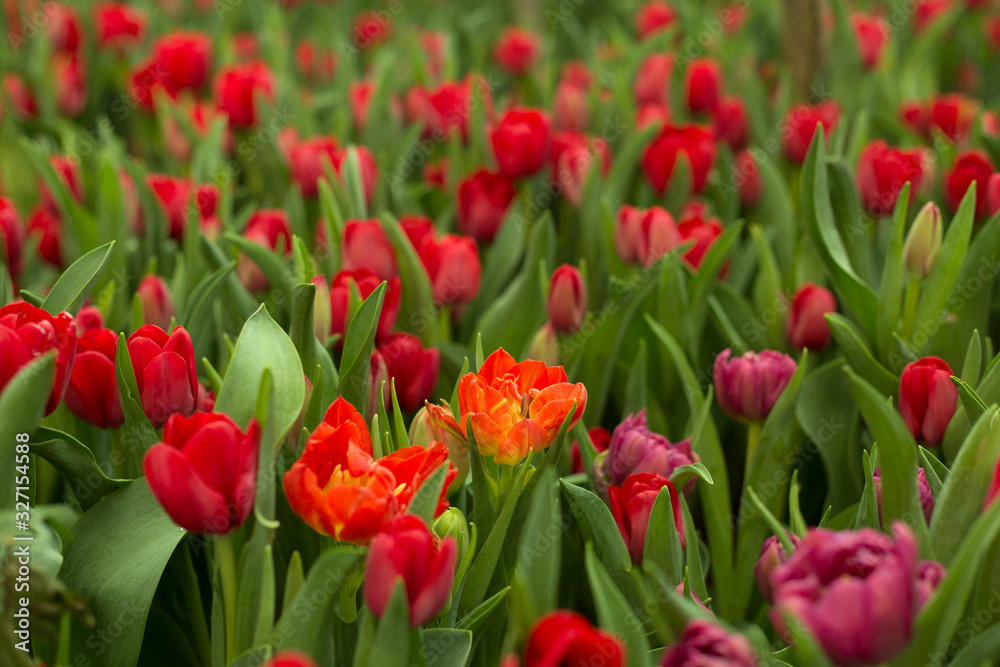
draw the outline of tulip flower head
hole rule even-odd
[[[796,364],[789,356],[772,350],[765,350],[760,353],[748,352],[741,356],[733,357],[730,349],[726,349],[716,357],[713,369],[713,375],[716,397],[722,410],[732,418],[747,422],[761,422],[765,420],[796,371]]]
[[[836,312],[836,300],[832,293],[824,287],[807,282],[798,289],[792,299],[785,330],[788,342],[795,349],[821,350],[827,346],[831,340],[831,334],[825,318],[826,314]]]
[[[56,364],[53,385],[45,407],[45,415],[51,414],[62,399],[68,385],[77,350],[76,325],[72,316],[67,313],[52,316],[42,309],[24,302],[16,302],[0,308],[0,393],[19,371],[39,357],[51,351],[56,351]]]
[[[462,233],[470,236],[480,243],[489,243],[495,238],[511,204],[516,196],[516,191],[510,179],[502,174],[495,173],[482,169],[475,172],[460,182],[458,186],[457,217],[458,226]]]
[[[945,361],[937,357],[926,357],[906,365],[900,377],[899,396],[899,410],[904,422],[914,438],[925,443],[929,447],[937,446],[942,441],[945,431],[955,412],[958,395],[958,390],[951,381],[952,371]]]
[[[562,665],[601,665],[605,667],[623,667],[626,663],[626,648],[617,636],[593,627],[585,617],[575,612],[564,610],[556,610],[541,617],[532,629],[525,644],[524,655],[524,667],[556,667]]]
[[[264,663],[263,667],[317,667],[316,662],[309,656],[296,650],[282,650],[272,656],[268,662]]]
[[[785,563],[792,554],[787,553],[778,536],[773,535],[764,541],[761,551],[761,555],[754,567],[754,575],[758,588],[766,602],[771,602],[773,593],[770,581],[771,573],[779,566]],[[795,533],[788,533],[788,537],[793,546],[797,548],[801,540]]]
[[[240,527],[250,515],[254,507],[260,430],[256,421],[252,418],[245,432],[227,415],[216,413],[196,413],[190,417],[176,414],[168,420],[164,429],[163,441],[150,448],[143,461],[145,474],[151,490],[173,521],[186,530],[197,533],[226,534]]]
[[[119,336],[109,329],[95,328],[78,334],[76,356],[64,399],[67,406],[74,415],[101,428],[116,428],[124,422],[124,418],[115,370],[115,358]]]
[[[162,328],[148,324],[135,331],[127,340],[128,351],[137,382],[143,411],[155,429],[161,428],[171,415],[178,414],[189,416],[195,411],[198,388],[194,351],[191,337],[183,327],[177,327],[168,335]]]
[[[607,448],[607,455],[603,459],[599,468],[598,484],[605,482],[617,486],[622,486],[630,476],[641,473],[652,473],[668,479],[677,468],[698,462],[699,458],[692,452],[690,438],[676,443],[671,443],[664,435],[650,431],[644,409],[630,415],[614,430]],[[696,480],[692,479],[685,493],[691,493]]]
[[[976,201],[975,212],[976,220],[983,221],[989,213],[987,194],[989,181],[995,169],[992,161],[987,153],[981,150],[967,150],[957,154],[955,162],[951,170],[945,175],[944,184],[945,199],[950,211],[956,211],[972,183],[976,182]]]
[[[0,259],[7,269],[12,277],[16,278],[23,271],[23,252],[27,236],[25,226],[20,214],[12,201],[6,197],[0,197]]]
[[[586,286],[578,268],[564,263],[554,271],[551,280],[547,304],[547,308],[549,320],[558,332],[572,333],[578,330],[582,324],[587,310],[587,295]]]
[[[610,508],[621,535],[627,547],[633,563],[637,565],[642,564],[646,535],[654,503],[662,489],[667,489],[672,507],[674,523],[683,548],[685,541],[685,529],[679,493],[666,477],[651,473],[640,473],[629,476],[621,487],[611,486],[608,491]]]
[[[687,667],[697,665],[735,667],[756,667],[757,663],[752,647],[742,635],[728,633],[718,625],[700,617],[688,622],[678,642],[667,649],[662,660],[661,667]]]
[[[573,411],[569,429],[580,420],[586,407],[587,392],[582,383],[570,384],[562,366],[548,367],[542,362],[530,360],[518,363],[502,349],[498,349],[485,360],[478,373],[469,373],[460,378],[458,390],[461,426],[460,433],[465,433],[470,423],[480,453],[501,465],[515,465],[531,453],[545,448],[552,444],[564,419]]]

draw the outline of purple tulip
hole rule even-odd
[[[787,562],[789,557],[777,536],[770,536],[763,544],[760,557],[754,568],[754,575],[759,590],[766,601],[770,602],[772,598],[772,587],[770,581],[770,575],[777,567]],[[787,533],[792,545],[797,548],[801,540],[796,534]]]
[[[738,420],[749,422],[760,422],[765,420],[796,370],[796,363],[788,355],[768,349],[759,353],[749,352],[737,357],[731,357],[731,349],[725,349],[715,360],[713,371],[714,386],[718,403],[725,413]]]
[[[925,472],[923,468],[918,468],[917,475],[917,482],[921,507],[926,523],[930,524],[931,519],[935,503]],[[882,516],[882,482],[880,472],[881,468],[877,467],[873,474],[873,483],[876,496],[880,519]]]
[[[667,478],[678,468],[699,461],[698,456],[692,453],[690,438],[677,443],[672,443],[663,435],[650,431],[644,409],[636,414],[629,415],[613,432],[606,455],[600,466],[599,482],[616,486],[622,486],[629,476],[641,473],[652,473]],[[682,490],[687,494],[692,493],[696,479],[692,478]]]
[[[679,641],[667,649],[663,656],[662,667],[686,667],[694,665],[701,667],[756,667],[757,663],[754,653],[748,641],[741,635],[727,633],[723,628],[705,619],[694,619],[687,624]]]
[[[894,538],[871,529],[836,532],[819,528],[810,531],[788,561],[774,570],[770,577],[774,601],[770,616],[779,632],[786,634],[784,615],[794,616],[810,630],[836,665],[849,667],[884,663],[898,654],[910,640],[918,607],[917,580],[917,546],[912,532],[906,524],[896,523],[893,527]]]

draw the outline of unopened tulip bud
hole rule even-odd
[[[449,507],[443,514],[433,521],[432,530],[442,540],[451,537],[455,539],[458,549],[457,557],[460,562],[470,545],[469,527],[467,520],[459,508]]]
[[[935,502],[923,467],[917,469],[917,486],[922,512],[927,523],[930,524]],[[880,519],[882,516],[882,488],[881,467],[877,467],[873,473],[873,483]]]
[[[315,335],[325,348],[329,342],[332,318],[330,292],[325,276],[320,275],[313,278],[312,282],[316,287],[313,314]]]
[[[160,276],[148,275],[142,279],[138,287],[137,293],[141,304],[145,323],[154,325],[166,331],[170,330],[171,319],[176,317],[176,309],[172,295],[165,281]]]
[[[767,417],[796,370],[796,363],[787,355],[771,350],[765,350],[759,353],[748,352],[741,356],[733,357],[730,350],[726,349],[716,357],[713,370],[714,385],[717,399],[722,410],[732,418],[747,422],[763,422]]]
[[[720,626],[702,618],[698,618],[688,622],[683,633],[677,642],[665,651],[661,667],[685,667],[691,665],[726,665],[732,667],[756,667],[757,663],[752,647],[742,635],[729,633]]]
[[[572,333],[578,330],[582,324],[587,310],[587,291],[580,271],[575,267],[564,263],[553,272],[551,280],[547,304],[549,321],[556,330],[565,333]]]
[[[554,366],[559,365],[559,343],[555,328],[550,323],[546,323],[538,331],[532,340],[528,355],[528,358],[541,361],[548,366]]]
[[[941,248],[943,232],[940,210],[934,202],[928,202],[918,214],[906,237],[903,250],[904,267],[910,280],[919,281],[927,277],[933,268]]]
[[[904,422],[915,439],[922,441],[929,447],[937,446],[943,438],[945,431],[955,412],[959,392],[951,380],[952,370],[945,361],[937,357],[926,357],[906,365],[901,375],[899,390],[899,410]]]
[[[786,336],[790,345],[797,350],[804,348],[811,350],[820,350],[826,347],[831,339],[831,334],[825,318],[826,314],[836,312],[836,300],[830,291],[820,286],[807,282],[799,288],[793,297],[786,325]]]
[[[458,473],[448,489],[449,494],[458,491],[464,483],[469,470],[469,450],[466,441],[443,426],[446,422],[452,424],[458,429],[457,423],[450,409],[442,406],[429,404],[415,414],[411,423],[408,435],[410,445],[421,446],[427,448],[434,442],[441,442],[445,444],[448,450],[448,458],[455,466]]]

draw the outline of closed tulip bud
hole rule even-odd
[[[745,208],[752,208],[756,206],[760,198],[761,186],[760,172],[753,154],[745,148],[735,156],[735,184],[738,186],[742,203]]]
[[[874,217],[882,217],[891,215],[895,207],[899,193],[906,183],[910,182],[910,201],[911,203],[927,177],[924,172],[924,150],[919,148],[910,150],[891,147],[881,140],[876,140],[866,145],[859,158],[857,176],[858,188],[866,210]]]
[[[720,222],[715,218],[694,217],[682,221],[678,226],[682,244],[685,241],[694,241],[693,245],[683,254],[682,260],[696,272],[710,248],[723,233],[723,229]],[[724,277],[729,263],[723,266],[720,275]]]
[[[993,216],[1000,210],[1000,172],[991,174],[986,186],[987,194],[987,207],[988,215]],[[1000,21],[1000,16],[997,20]]]
[[[80,115],[85,109],[87,98],[87,87],[86,70],[83,66],[79,57],[75,54],[57,54],[52,61],[52,71],[55,81],[55,90],[56,106],[60,115],[69,118],[74,118]]]
[[[659,53],[652,53],[642,63],[636,77],[633,90],[637,107],[654,106],[660,108],[670,108],[670,81],[674,66],[674,60],[669,54]]]
[[[932,272],[942,245],[943,234],[940,210],[934,202],[928,202],[917,215],[906,237],[903,250],[903,262],[909,279],[913,281],[919,281],[924,279]]]
[[[84,195],[81,172],[78,160],[73,157],[58,155],[50,157],[50,163],[60,181],[66,188],[68,192],[77,202],[82,203],[84,199]],[[39,194],[42,206],[54,215],[59,214],[60,209],[47,185],[43,180],[39,180]]]
[[[610,509],[631,557],[633,564],[642,565],[646,534],[654,503],[661,490],[665,488],[669,494],[673,512],[673,517],[682,548],[685,543],[685,529],[679,493],[665,477],[650,473],[640,473],[628,477],[622,486],[611,486],[608,490]]]
[[[37,239],[39,255],[48,263],[57,268],[62,268],[64,255],[62,238],[63,232],[63,226],[62,219],[44,206],[40,206],[30,216],[27,223],[29,236]]]
[[[68,385],[77,349],[76,327],[72,316],[65,312],[54,316],[43,310],[25,302],[16,302],[0,308],[0,393],[22,368],[33,362],[37,358],[51,351],[56,351],[56,365],[53,385],[45,407],[45,415],[51,414],[62,399]]]
[[[961,142],[965,140],[974,121],[982,114],[979,101],[957,93],[951,93],[938,96],[931,101],[928,110],[928,121],[930,128],[936,128],[950,139],[956,142]]]
[[[375,291],[382,282],[377,276],[367,269],[360,269],[355,271],[341,271],[333,277],[330,283],[331,323],[330,335],[339,335],[342,341],[346,332],[347,310],[349,303],[350,283],[354,282],[361,298],[365,299]],[[395,276],[387,281],[376,333],[376,340],[381,340],[389,336],[396,323],[400,308],[401,286],[399,278]]]
[[[309,656],[296,650],[282,650],[271,657],[262,667],[317,667],[316,662]]]
[[[77,12],[73,7],[55,2],[46,2],[40,11],[40,18],[32,18],[39,21],[51,43],[53,50],[60,52],[75,52],[79,49],[83,32]],[[24,24],[27,25],[27,17]]]
[[[899,410],[904,422],[915,439],[922,441],[929,447],[937,446],[943,438],[945,431],[955,412],[958,391],[951,379],[953,372],[945,361],[937,357],[926,357],[906,365],[900,377],[899,394]]]
[[[697,618],[688,622],[679,640],[673,645],[667,648],[660,667],[689,667],[694,665],[736,667],[757,667],[757,661],[750,643],[741,635],[728,633],[718,625],[702,618]]]
[[[789,560],[775,569],[771,576],[774,601],[770,616],[781,634],[786,635],[785,615],[790,615],[808,629],[835,665],[873,665],[887,662],[899,653],[910,641],[918,608],[917,591],[917,544],[912,532],[905,524],[897,523],[893,527],[894,537],[869,529],[836,532],[821,528],[810,530]]]
[[[480,261],[478,246],[472,237],[446,234],[435,241],[431,227],[429,237],[424,237],[419,246],[419,255],[430,279],[435,302],[445,305],[470,303],[477,296],[480,289],[482,268]]]
[[[232,66],[220,71],[215,80],[214,88],[215,100],[219,108],[228,115],[232,127],[248,128],[256,125],[258,117],[256,106],[256,98],[262,97],[270,101],[274,100],[275,83],[273,74],[266,64],[258,62]]]
[[[688,110],[695,114],[709,112],[715,110],[719,103],[722,92],[722,71],[717,61],[707,58],[692,61],[688,66],[685,84],[686,98]]]
[[[366,603],[376,618],[382,619],[397,581],[402,580],[409,611],[410,626],[415,628],[433,619],[448,601],[452,586],[457,554],[455,538],[436,539],[422,519],[412,514],[404,514],[390,521],[375,537],[369,550],[364,579],[364,595]]]
[[[647,181],[659,195],[665,193],[678,162],[683,157],[687,162],[687,169],[690,182],[690,195],[699,194],[707,183],[709,174],[712,168],[716,152],[715,138],[711,132],[699,126],[694,125],[680,126],[666,125],[645,150],[642,156],[642,165]]]
[[[410,426],[408,436],[410,444],[427,448],[435,442],[445,443],[448,453],[448,458],[456,469],[456,477],[448,488],[448,494],[456,492],[463,486],[469,470],[469,449],[465,438],[457,435],[459,427],[450,408],[443,405],[436,405],[428,403],[415,414]]]
[[[583,322],[587,311],[587,290],[580,271],[575,267],[564,263],[554,271],[552,275],[547,303],[547,309],[549,321],[557,331],[565,333],[573,333],[579,329]]]
[[[563,665],[577,667],[589,666],[622,667],[626,664],[626,649],[617,635],[593,627],[585,617],[578,613],[566,610],[555,610],[539,618],[529,634],[524,651],[524,667],[554,667]]]
[[[194,352],[191,337],[183,327],[177,327],[169,334],[156,326],[147,324],[136,331],[127,339],[127,347],[139,390],[142,409],[154,428],[158,429],[163,426],[171,415],[178,414],[189,416],[195,411],[198,389]]]
[[[557,86],[555,95],[554,108],[555,126],[561,130],[581,132],[585,130],[589,122],[588,99],[587,89],[570,80],[563,79]]]
[[[554,366],[559,364],[559,342],[557,333],[554,327],[551,323],[546,323],[537,331],[531,342],[528,355],[532,359],[540,361],[549,366]]]
[[[166,330],[170,328],[172,318],[176,317],[176,309],[171,292],[165,281],[160,276],[148,275],[140,281],[137,292],[142,308],[144,322]]]
[[[994,171],[993,163],[986,151],[978,150],[967,150],[957,154],[954,166],[944,177],[944,191],[946,203],[951,211],[955,212],[972,183],[976,183],[976,198],[975,215],[977,221],[981,221],[987,217],[989,211],[987,197],[988,183]]]
[[[409,333],[397,332],[378,344],[378,349],[385,360],[389,378],[393,380],[400,408],[404,411],[411,412],[418,409],[431,396],[438,377],[440,359],[438,350],[432,347],[424,348],[419,337]]]
[[[481,169],[462,180],[458,186],[457,218],[458,226],[463,234],[471,236],[480,243],[489,243],[495,238],[516,195],[513,184],[506,176]]]
[[[266,209],[253,212],[243,232],[245,238],[266,248],[281,256],[291,255],[291,231],[288,216],[283,209]],[[259,267],[247,255],[241,255],[238,261],[237,274],[244,286],[251,292],[262,292],[270,287],[269,281]]]
[[[332,321],[330,292],[325,276],[320,275],[313,278],[312,282],[316,287],[314,302],[313,315],[314,331],[317,338],[325,349],[329,341]]]
[[[177,241],[182,240],[186,230],[188,209],[190,201],[191,185],[187,180],[174,176],[150,173],[146,177],[147,184],[165,214],[169,229],[167,231],[169,237]],[[145,233],[145,224],[141,209],[138,223],[140,236]]]
[[[24,223],[17,209],[9,198],[0,196],[0,259],[7,269],[12,278],[16,278],[21,274],[24,265],[23,258],[23,252],[27,235]]]
[[[211,64],[212,40],[208,34],[197,32],[174,32],[160,38],[153,46],[152,60],[163,75],[164,84],[172,93],[185,89],[200,89],[207,80]]]
[[[256,493],[256,480],[260,429],[254,418],[244,432],[228,415],[216,413],[197,413],[189,417],[174,414],[166,423],[162,441],[150,448],[143,461],[144,471],[151,490],[172,520],[184,529],[195,533],[226,534],[240,527],[252,512]]]
[[[75,318],[76,329],[78,339],[88,331],[96,329],[102,329],[104,325],[103,317],[99,309],[94,306],[83,306]]]
[[[511,180],[532,175],[542,168],[548,160],[551,142],[551,129],[548,115],[541,110],[528,108],[514,108],[505,113],[490,133],[490,140],[499,169],[499,173]]]
[[[457,549],[457,559],[459,563],[470,546],[469,526],[466,518],[459,508],[449,507],[445,512],[432,522],[432,530],[442,540],[449,538],[455,539]]]
[[[15,116],[23,120],[28,120],[36,118],[39,111],[37,98],[33,91],[20,76],[8,72],[3,78],[3,87]]]
[[[716,357],[713,369],[714,388],[719,405],[726,414],[735,419],[747,422],[764,422],[796,370],[796,363],[787,355],[771,350],[765,350],[759,353],[750,351],[739,357],[731,357],[731,350],[726,349]]]
[[[809,282],[800,287],[793,296],[786,324],[786,337],[790,345],[797,350],[804,348],[815,351],[821,350],[827,346],[831,339],[831,334],[825,318],[826,314],[836,312],[836,301],[834,295],[825,288]]]
[[[663,0],[651,0],[640,8],[636,14],[635,21],[636,33],[640,40],[645,39],[669,27],[675,22],[677,17],[675,9],[667,2]]]
[[[935,502],[923,467],[917,469],[917,486],[921,507],[926,523],[930,524]],[[882,487],[881,468],[879,465],[873,473],[873,482],[880,518],[882,515]]]
[[[367,124],[368,115],[372,94],[375,90],[375,82],[368,80],[353,81],[349,86],[348,95],[349,105],[354,126],[360,131],[364,131]]]
[[[923,608],[931,597],[947,574],[947,570],[940,562],[928,560],[920,562],[917,567],[917,577],[916,588],[917,606],[918,610]]]
[[[735,97],[728,97],[720,100],[718,104],[713,111],[713,125],[716,136],[726,142],[733,151],[739,151],[746,145],[748,132],[748,113],[745,104],[741,98]]]
[[[318,196],[318,182],[326,175],[324,163],[329,161],[332,167],[334,157],[338,149],[338,143],[334,137],[320,136],[301,141],[292,141],[288,147],[288,161],[292,177],[306,199]]]
[[[350,271],[367,268],[384,281],[397,274],[397,266],[393,249],[378,219],[358,220],[347,220],[343,233],[342,258],[342,269]]]
[[[536,62],[540,54],[541,47],[538,35],[528,30],[517,27],[508,27],[502,33],[494,49],[494,58],[503,70],[514,76],[520,76],[526,74]]]
[[[622,486],[630,476],[642,473],[651,473],[669,479],[676,469],[699,461],[698,456],[692,452],[690,438],[673,444],[664,435],[650,431],[644,409],[635,414],[631,414],[615,428],[607,448],[607,454],[600,465],[595,485],[602,493],[609,485]],[[696,479],[691,479],[683,490],[687,496],[693,491]]]
[[[147,15],[143,10],[134,8],[123,2],[103,2],[95,5],[95,26],[98,43],[100,47],[120,51],[124,51],[140,42],[145,33],[147,21]]]
[[[777,536],[772,535],[764,541],[761,551],[761,555],[754,567],[754,576],[759,590],[765,601],[772,602],[772,589],[770,581],[771,573],[779,566],[787,561],[791,554],[787,553]],[[799,537],[792,533],[787,533],[792,546],[797,547],[800,542]]]
[[[874,69],[878,64],[889,38],[889,32],[888,25],[881,18],[856,12],[849,18],[855,37],[861,62],[865,69]]]

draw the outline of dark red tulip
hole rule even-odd
[[[824,316],[828,313],[836,312],[836,301],[834,295],[824,287],[811,283],[805,283],[794,293],[786,323],[786,337],[790,345],[797,350],[804,348],[815,351],[825,348],[831,340],[831,334]]]
[[[439,351],[432,347],[424,349],[418,336],[408,333],[398,332],[388,337],[377,346],[385,361],[389,378],[394,380],[397,397],[401,410],[408,412],[413,412],[423,405],[426,400],[430,398],[437,380],[439,369]]]
[[[756,206],[759,200],[761,189],[761,181],[760,170],[752,153],[745,149],[736,154],[734,168],[734,181],[739,190],[742,203],[745,208],[752,208]]]
[[[667,190],[678,160],[683,156],[687,162],[686,168],[690,179],[690,194],[697,194],[706,186],[716,152],[715,140],[711,132],[699,126],[694,125],[680,126],[666,125],[643,153],[642,164],[647,180],[659,195]]]
[[[188,416],[194,412],[198,393],[198,385],[193,345],[190,336],[183,327],[177,327],[168,335],[163,329],[147,323],[128,338],[127,343],[129,354],[139,391],[141,408],[155,429],[162,427],[171,415],[178,414]]]
[[[493,52],[494,58],[498,65],[511,75],[518,76],[526,74],[537,61],[541,51],[540,37],[532,31],[517,27],[508,27],[502,32]]]
[[[490,134],[490,140],[501,174],[511,179],[532,175],[542,168],[548,160],[551,143],[551,126],[547,114],[540,110],[527,108],[515,108],[505,113]]]
[[[765,540],[762,546],[761,555],[754,567],[754,578],[765,602],[772,602],[773,592],[770,581],[771,573],[779,566],[786,563],[791,554],[785,552],[785,548],[775,534]],[[786,533],[793,547],[797,547],[801,541],[799,537],[793,533]]]
[[[634,564],[642,565],[646,534],[654,503],[661,489],[667,488],[672,506],[675,525],[680,538],[681,546],[685,544],[685,530],[679,494],[666,477],[651,473],[639,473],[628,477],[621,487],[609,486],[608,493],[611,511]]]
[[[371,49],[385,42],[392,33],[391,15],[384,11],[367,11],[359,14],[354,21],[352,32],[355,47],[363,51]]]
[[[589,666],[622,667],[626,664],[626,647],[616,635],[594,628],[583,615],[567,610],[557,610],[540,617],[529,634],[524,651],[524,667],[585,667]]]
[[[15,116],[23,120],[28,120],[36,118],[39,112],[37,99],[34,93],[21,77],[12,73],[6,73],[3,78],[4,91],[9,101]]]
[[[944,192],[947,205],[952,211],[956,211],[972,182],[976,181],[976,200],[975,215],[978,221],[986,218],[989,212],[987,194],[989,180],[994,171],[993,162],[985,151],[974,149],[958,153],[952,169],[944,176]]]
[[[388,280],[397,273],[397,266],[393,249],[378,219],[358,220],[347,220],[343,233],[342,258],[342,268],[346,270],[367,269],[373,272],[382,280]]]
[[[685,80],[686,102],[688,110],[693,113],[706,113],[715,110],[722,96],[722,72],[719,63],[709,57],[692,61],[688,66]]]
[[[822,125],[827,139],[839,120],[839,109],[835,102],[830,101],[810,106],[802,105],[794,107],[786,113],[782,134],[784,151],[789,160],[797,165],[804,162],[813,138],[818,127]]]
[[[155,444],[146,454],[143,467],[151,491],[174,522],[184,529],[195,533],[226,534],[240,527],[254,510],[260,429],[255,419],[251,419],[245,433],[227,414],[198,412],[190,416],[175,414],[166,422],[162,442]]]
[[[925,443],[929,447],[937,446],[943,438],[946,429],[956,409],[958,391],[951,379],[953,372],[945,361],[937,357],[926,357],[906,365],[900,377],[899,394],[899,410],[904,422],[914,438]]]
[[[905,183],[909,182],[911,187],[909,201],[912,202],[921,186],[924,174],[924,152],[919,148],[909,150],[891,147],[881,140],[876,140],[868,144],[859,157],[857,180],[862,201],[867,211],[875,217],[889,216],[894,209],[898,195]]]
[[[935,502],[926,474],[923,468],[919,467],[916,474],[917,488],[922,512],[927,524],[930,524],[935,504]],[[873,486],[875,491],[878,510],[880,518],[882,517],[882,496],[883,492],[882,488],[881,465],[873,471]]]
[[[938,95],[930,103],[927,111],[929,128],[935,128],[954,141],[961,142],[965,140],[976,118],[981,115],[979,101],[957,93]]]
[[[243,128],[252,127],[257,124],[258,118],[256,100],[261,97],[273,102],[275,91],[274,75],[268,66],[261,62],[253,62],[248,64],[232,66],[220,71],[215,80],[214,93],[217,106],[228,115],[231,126]]]
[[[77,341],[77,353],[64,398],[65,404],[74,415],[87,422],[101,428],[116,428],[124,422],[122,407],[115,372],[115,358],[119,336],[113,330],[98,328],[79,334]]]
[[[51,351],[56,351],[56,364],[53,385],[45,407],[45,415],[51,414],[62,399],[68,384],[75,358],[77,345],[76,326],[73,317],[66,312],[52,316],[42,309],[25,302],[16,302],[0,308],[0,393],[22,368],[41,356]]]
[[[494,239],[516,195],[514,187],[510,180],[503,175],[480,169],[467,177],[459,183],[458,190],[457,216],[458,226],[462,233],[470,236],[482,243],[489,243]]]
[[[63,224],[61,218],[43,206],[39,206],[30,216],[27,223],[29,236],[37,239],[39,254],[45,261],[57,268],[62,268],[64,255],[62,238],[63,232]]]
[[[734,152],[739,151],[746,145],[748,134],[748,114],[745,103],[738,97],[726,97],[721,99],[713,111],[713,123],[716,136],[726,142]]]
[[[79,16],[76,9],[71,5],[60,2],[46,2],[42,8],[42,15],[33,17],[44,30],[52,45],[54,52],[75,53],[81,45],[83,32]]]
[[[615,429],[611,435],[607,448],[608,453],[598,467],[598,473],[595,477],[595,487],[603,496],[608,485],[623,486],[631,476],[646,473],[669,479],[675,470],[683,466],[699,462],[699,457],[692,451],[690,438],[672,443],[664,436],[649,429],[644,408],[637,413],[628,415]],[[682,489],[687,496],[694,491],[695,482],[694,478]]]
[[[796,371],[796,363],[787,355],[771,350],[765,350],[759,353],[747,352],[741,356],[731,357],[731,350],[727,348],[717,356],[713,368],[713,377],[716,397],[720,407],[730,417],[747,422],[764,422]]]

